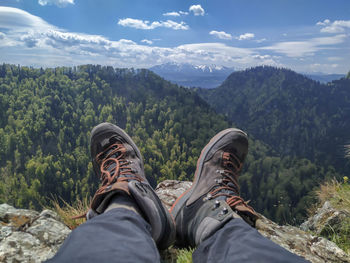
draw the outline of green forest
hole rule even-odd
[[[345,78],[325,84],[312,80],[302,75],[287,69],[263,66],[232,73],[221,86],[215,89],[199,89],[198,93],[219,113],[225,114],[227,118],[269,145],[282,156],[293,156],[309,159],[325,167],[332,166],[341,173],[349,172],[350,164],[344,159],[345,151],[344,145],[349,144],[350,140],[350,74]]]
[[[281,155],[276,141],[271,147],[268,140],[259,134],[261,127],[260,122],[256,122],[256,130],[233,118],[229,111],[218,114],[196,91],[174,85],[148,70],[120,69],[95,65],[87,65],[70,68],[66,67],[47,69],[39,69],[3,64],[0,69],[0,202],[6,202],[18,207],[39,209],[50,204],[50,200],[58,198],[70,203],[92,196],[97,189],[99,180],[93,172],[89,150],[89,137],[91,129],[100,122],[108,121],[117,124],[129,133],[140,149],[145,161],[145,172],[152,186],[165,179],[192,180],[197,159],[202,148],[220,130],[230,127],[246,128],[250,137],[250,151],[240,179],[242,194],[257,211],[281,223],[299,224],[306,216],[306,209],[316,201],[312,191],[326,179],[343,177],[344,169],[337,169],[330,164],[331,160],[323,163],[313,155],[303,154],[298,155],[290,152]],[[271,137],[278,133],[273,127]],[[274,118],[277,128],[280,120]],[[344,121],[344,125],[348,128],[349,123]]]

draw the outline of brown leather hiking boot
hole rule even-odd
[[[101,187],[97,190],[92,200],[91,205],[92,214],[100,214],[104,212],[112,199],[118,202],[118,195],[122,196],[120,199],[122,203],[126,198],[135,204],[136,210],[133,206],[130,210],[140,211],[141,216],[152,226],[152,236],[160,249],[164,249],[173,243],[175,236],[175,227],[174,222],[166,208],[165,208],[145,177],[143,160],[139,150],[131,138],[120,128],[115,125],[108,123],[102,123],[95,127],[91,133],[91,152],[93,167],[95,172],[100,178],[102,183]]]
[[[177,242],[178,246],[195,246],[214,233],[232,218],[242,218],[253,227],[258,216],[255,212],[239,195],[238,175],[248,152],[248,141],[247,136],[243,131],[232,128],[222,131],[212,138],[202,151],[197,163],[197,167],[192,187],[178,198],[170,210],[176,222]]]

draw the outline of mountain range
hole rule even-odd
[[[220,86],[225,79],[232,73],[235,71],[235,68],[216,65],[195,65],[188,63],[178,63],[170,62],[168,63],[154,66],[149,69],[165,79],[182,86],[189,87],[214,88]],[[322,83],[326,83],[343,78],[346,75],[342,74],[327,74],[319,72],[313,73],[300,73],[311,79],[318,81]]]
[[[195,65],[187,63],[167,63],[151,67],[150,70],[154,72],[165,79],[182,86],[189,87],[215,88],[221,84],[235,69],[222,66],[214,65]]]

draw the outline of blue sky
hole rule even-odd
[[[146,68],[167,62],[190,63],[197,65],[221,65],[240,69],[260,65],[270,65],[290,68],[299,72],[347,73],[350,69],[350,0],[200,0],[196,1],[182,0],[0,0],[0,62],[4,62],[38,67],[71,66],[89,63],[122,67]]]

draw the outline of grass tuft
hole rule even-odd
[[[324,183],[316,193],[321,204],[329,200],[334,208],[340,210],[344,210],[350,213],[350,185],[348,182],[348,178],[344,176],[344,182],[340,183],[334,179],[332,181]],[[350,218],[345,218],[337,229],[330,226],[325,226],[325,230],[320,234],[335,243],[347,253],[350,254]]]
[[[65,201],[61,199],[60,203],[56,198],[51,201],[54,211],[61,217],[63,221],[69,228],[73,230],[81,224],[85,222],[86,220],[85,216],[82,218],[77,219],[73,219],[73,217],[84,215],[88,210],[90,202],[91,201],[86,198],[82,200],[77,200],[74,204],[70,205]],[[63,205],[59,204],[62,203]]]
[[[192,254],[194,251],[194,249],[179,249],[177,253],[177,259],[176,263],[192,263]]]

